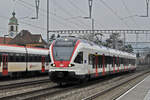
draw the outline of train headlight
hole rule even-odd
[[[51,64],[52,67],[56,67],[56,65],[55,64]]]
[[[74,64],[70,64],[67,66],[71,67],[76,66]]]

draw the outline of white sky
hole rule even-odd
[[[146,3],[145,5],[146,0],[93,0],[93,11],[92,15],[95,21],[95,29],[107,29],[105,30],[114,29],[150,29],[150,18],[146,17],[137,17],[142,15],[146,15]],[[4,34],[8,34],[8,23],[9,19],[12,15],[12,13],[15,8],[16,16],[18,18],[19,24],[19,30],[26,29],[33,33],[41,33],[46,39],[46,1],[48,0],[40,0],[40,6],[39,19],[37,20],[30,19],[30,18],[35,16],[35,0],[0,0],[0,23],[1,21],[0,28],[0,35],[3,36]],[[51,30],[60,29],[91,29],[91,20],[82,18],[88,16],[88,0],[49,0],[50,2],[50,28]],[[131,16],[133,17],[128,17]]]

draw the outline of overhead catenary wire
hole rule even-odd
[[[84,12],[85,16],[81,16],[73,17],[72,18],[82,17],[83,19],[87,14],[87,12],[86,12],[79,7],[78,8],[78,4],[77,6],[75,2],[74,4],[75,0],[74,2],[71,0],[67,0],[70,4],[80,11],[81,14],[83,14]],[[96,22],[98,22],[94,17],[93,20],[94,18],[94,23],[96,27],[99,27],[100,25],[100,29],[102,27],[105,27],[101,24]],[[91,26],[90,25],[90,27],[91,27]]]
[[[59,1],[58,3],[57,0],[56,0],[52,2],[56,3],[55,4],[55,6],[57,6],[61,11],[62,9],[63,14],[64,12],[65,14],[70,16],[71,17],[75,16],[71,13],[71,12],[67,10],[60,4],[59,5]],[[79,24],[83,26],[80,27],[86,27],[87,25],[82,22],[78,19],[75,19],[79,21],[75,21],[81,23]]]
[[[28,6],[21,2],[18,2],[20,5],[30,10],[31,12],[31,10],[34,11],[34,9],[33,8]],[[23,17],[19,20],[27,20],[27,19],[31,21],[31,17],[27,16],[25,17]],[[64,25],[66,24],[62,23],[56,19],[53,19],[58,23],[60,23],[57,25]],[[43,17],[46,17],[44,16],[47,16],[42,13],[39,14]],[[44,19],[46,18],[42,18]],[[43,20],[43,22],[44,22],[44,21]]]
[[[121,0],[122,3],[124,7],[129,15],[132,15],[131,11],[129,9],[126,4],[124,0]],[[133,22],[135,26],[139,27],[139,26],[136,22],[133,17],[134,17],[136,16],[133,16],[129,17]]]
[[[30,11],[34,11],[34,7],[27,3],[21,2],[19,2],[17,3],[24,7],[30,10]],[[31,22],[31,16],[27,16],[25,17],[26,19],[27,20],[28,19],[29,21],[29,18]],[[46,16],[46,13],[44,16],[44,13],[40,13],[41,16],[44,17]],[[60,23],[60,21],[58,21],[55,19],[57,23]],[[29,5],[31,6],[27,6],[27,4]],[[25,19],[22,19],[22,20],[26,20]],[[44,19],[46,18],[42,18]],[[43,20],[43,22],[44,22],[44,21]],[[61,22],[61,24],[62,24],[62,23]]]
[[[61,19],[65,21],[66,23],[67,20],[63,17],[59,15],[54,14],[56,13],[50,12],[51,15],[55,17],[52,17],[55,18],[56,17]],[[21,2],[33,8],[35,8],[35,6],[23,0],[19,0],[19,2]],[[73,25],[79,28],[82,26],[79,26],[79,24],[69,20],[68,22]],[[39,13],[43,13],[46,14],[47,12],[45,9],[41,8],[40,9],[41,12]],[[64,25],[66,25],[65,23]],[[54,19],[54,20],[55,20],[56,19]],[[57,22],[58,22],[58,21],[57,20]]]
[[[26,8],[31,9],[29,10],[34,10],[34,6],[28,3],[20,2],[19,3]],[[56,22],[57,23],[59,24],[56,24],[60,26],[61,24],[61,26],[65,25],[67,24],[65,24],[61,21],[60,21],[57,19],[55,18],[57,17],[59,16],[54,17],[53,17]],[[46,10],[42,10],[45,11],[45,13],[41,13],[40,11],[40,14],[41,16],[45,17],[46,15]],[[30,19],[30,17],[27,18]],[[28,5],[28,6],[27,7],[27,5]],[[77,25],[76,24],[76,26],[77,26]]]
[[[130,28],[130,26],[117,14],[118,13],[114,11],[113,8],[110,7],[105,1],[101,0],[98,1],[101,3],[113,13],[122,23],[123,21],[123,23],[126,27]]]

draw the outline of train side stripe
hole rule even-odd
[[[54,41],[51,46],[51,51],[52,59],[55,63],[55,60],[53,54],[53,46],[55,42],[56,41]]]

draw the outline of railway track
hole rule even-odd
[[[116,78],[114,81],[120,80],[124,78],[124,77],[131,76],[133,75],[130,73],[128,74],[122,75],[118,75],[118,79],[115,75],[113,76],[112,74],[111,78],[109,75],[109,79],[107,76],[102,78],[103,79],[94,80],[93,82],[93,80],[89,82],[82,84],[73,85],[60,87],[58,85],[50,83],[50,82],[48,79],[47,82],[49,82],[49,85],[48,86],[43,88],[41,85],[41,88],[37,89],[36,89],[29,91],[18,92],[14,94],[6,96],[0,96],[0,99],[7,100],[29,100],[38,99],[38,100],[47,98],[52,97],[56,98],[55,97],[61,94],[64,94],[64,90],[67,94],[68,91],[68,93],[74,91],[78,91],[78,89],[89,87],[89,86],[101,83],[106,84],[102,82],[113,80],[113,78]],[[128,79],[126,82],[123,82],[112,87],[95,94],[91,95],[87,98],[82,99],[84,100],[90,100],[95,98],[106,93],[111,90],[114,89],[120,85],[120,86],[126,83],[127,82],[128,82],[141,76],[147,73],[149,73],[149,71],[145,72],[142,72],[144,73],[138,75],[133,78]],[[68,96],[70,95],[68,94],[69,95],[58,98],[59,99],[63,99]],[[140,70],[138,70],[133,74],[136,74],[140,72]],[[30,85],[32,85],[31,83]],[[34,82],[33,83],[34,85]]]
[[[148,73],[150,73],[150,71],[147,72],[142,74],[141,74],[132,78],[118,84],[113,86],[112,87],[105,90],[101,91],[89,96],[89,97],[84,98],[81,100],[92,100],[100,96],[105,94],[110,91],[112,91],[117,88],[123,85],[128,83],[129,82],[138,78]]]
[[[102,80],[98,80],[94,81],[88,82],[88,84],[84,83],[86,84],[77,85],[79,84],[75,85],[68,86],[60,87],[59,86],[55,84],[54,86],[51,86],[47,88],[43,88],[38,90],[31,91],[23,93],[19,93],[14,95],[9,96],[5,97],[7,96],[0,98],[0,99],[7,100],[11,100],[15,99],[14,100],[18,99],[21,100],[19,99],[24,100],[30,100],[40,98],[42,99],[43,97],[45,98],[47,96],[57,96],[59,94],[63,93],[65,91],[71,91],[75,89],[86,87],[93,84],[97,81],[98,83],[98,81],[102,81]],[[103,78],[103,81],[108,80],[107,79],[107,78]],[[111,76],[114,77],[116,76]]]
[[[131,79],[131,81],[134,79],[141,77],[146,74],[148,73],[149,75],[149,71],[142,71],[138,69],[137,72],[130,74],[131,73],[120,76],[116,76],[119,78],[114,77],[114,79],[112,78],[108,78],[100,80],[100,81],[98,80],[90,82],[89,82],[86,84],[81,85],[71,90],[67,91],[65,92],[67,93],[59,94],[59,98],[58,95],[54,97],[50,96],[44,97],[47,99],[53,100],[58,99],[58,100],[62,99],[69,100],[78,100],[85,99],[85,100],[87,99],[84,97],[92,96],[98,97],[97,96],[97,94],[101,93],[100,94],[102,95],[109,91],[110,90],[112,90],[112,93],[114,88],[115,90],[115,86],[117,87],[122,84],[123,86],[123,82],[127,81],[128,79],[128,83]],[[105,95],[103,100],[113,100],[111,99],[105,99],[106,96],[107,98],[107,95]],[[91,99],[90,97],[89,97],[90,98],[86,100],[92,100]],[[129,82],[129,85],[133,85],[131,84]],[[101,99],[101,97],[98,99],[97,100]],[[112,87],[109,86],[114,86]],[[123,88],[124,90],[124,87]],[[92,98],[93,100],[93,97]]]
[[[29,91],[29,92],[20,93],[8,96],[0,97],[0,99],[7,100],[31,100],[43,97],[44,96],[50,95],[48,96],[55,95],[61,93],[65,91],[70,91],[68,90],[75,88],[73,87],[61,88],[61,87],[55,84],[51,85],[50,87],[38,89],[38,90]]]
[[[20,87],[26,86],[34,84],[35,86],[35,84],[39,84],[49,82],[51,81],[48,79],[42,79],[44,80],[40,80],[32,81],[22,82],[10,84],[4,85],[0,85],[0,90],[9,89]]]

